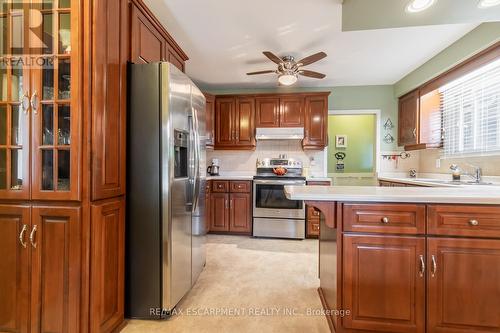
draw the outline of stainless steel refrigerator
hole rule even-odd
[[[129,81],[127,190],[126,315],[131,318],[141,318],[160,319],[168,316],[171,311],[195,283],[205,264],[205,194],[206,172],[205,143],[205,97],[186,75],[169,63],[131,64],[129,68]]]

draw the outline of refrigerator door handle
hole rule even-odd
[[[193,117],[194,151],[194,166],[193,197],[193,211],[196,211],[197,209],[199,198],[199,176],[200,178],[199,170],[200,164],[199,162],[201,153],[200,152],[200,143],[199,134],[198,115],[195,109],[193,107],[192,111]]]
[[[193,117],[191,114],[188,118],[189,137],[188,150],[188,186],[186,202],[186,206],[190,206],[192,210],[194,199],[195,175],[195,162],[194,162],[196,158],[195,153],[194,134],[195,136],[194,129],[194,122]]]

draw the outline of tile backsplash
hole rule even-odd
[[[300,140],[269,140],[265,141],[257,141],[256,149],[253,151],[243,150],[245,151],[229,150],[207,150],[207,166],[211,163],[211,158],[218,158],[220,161],[220,167],[221,173],[228,172],[241,172],[256,173],[256,163],[257,159],[276,157],[281,154],[286,154],[288,158],[291,158],[302,161],[304,167],[310,167],[309,173],[313,176],[320,177],[324,177],[326,172],[325,163],[325,155],[324,151],[303,151]]]

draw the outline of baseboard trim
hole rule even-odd
[[[324,296],[321,288],[320,287],[317,289],[323,308],[325,311],[329,310],[329,309],[328,305]],[[334,323],[332,318],[326,311],[325,316],[326,318],[331,332],[334,333],[336,333],[336,331]]]

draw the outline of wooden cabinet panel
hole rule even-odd
[[[344,235],[343,240],[343,308],[352,310],[352,314],[341,319],[345,328],[365,330],[372,332],[396,332],[421,333],[425,332],[425,278],[422,265],[425,258],[425,239],[412,237],[379,237]]]
[[[255,99],[256,125],[257,128],[264,127],[279,127],[280,125],[279,118],[280,120],[280,101],[279,97],[258,97]]]
[[[166,61],[170,62],[172,64],[176,67],[183,72],[184,72],[185,68],[185,65],[183,60],[181,56],[179,56],[177,52],[167,44],[166,45]]]
[[[102,204],[92,205],[91,210],[91,235],[92,239],[91,256],[91,309],[90,316],[91,332],[111,332],[119,326],[124,320],[124,280],[125,218],[125,202],[122,197]]]
[[[1,297],[0,306],[0,332],[6,332],[27,333],[29,330],[29,295],[30,291],[29,284],[29,259],[31,248],[28,239],[29,234],[31,230],[30,217],[30,210],[29,206],[17,205],[0,205],[0,293]],[[21,241],[26,245],[22,246]]]
[[[32,229],[37,228],[33,236],[36,247],[32,247],[31,286],[31,332],[80,332],[81,256],[81,213],[79,207],[65,207],[43,206],[32,208]]]
[[[443,133],[442,129],[441,95],[438,89],[436,90],[420,96],[419,115],[419,143],[424,144],[428,147],[437,147],[441,146]]]
[[[214,126],[215,104],[215,99],[213,95],[208,94],[204,93],[204,95],[206,99],[206,110],[205,114],[206,120],[206,144],[207,148],[213,148],[214,146]]]
[[[327,136],[328,126],[328,96],[305,96],[305,115],[304,132],[303,149],[322,149],[327,146],[328,140]]]
[[[289,96],[280,98],[280,127],[304,127],[304,98],[301,96]]]
[[[229,192],[229,181],[217,180],[212,180],[212,192],[223,193]]]
[[[211,218],[210,231],[221,232],[225,232],[229,231],[229,218],[230,220],[229,211],[229,194],[225,193],[211,193],[211,199],[210,206],[211,214],[210,212]]]
[[[250,193],[230,193],[230,220],[229,231],[239,233],[251,233],[251,224],[252,218],[251,214],[252,200]]]
[[[249,193],[251,192],[251,181],[231,181],[230,184],[230,192]]]
[[[160,33],[143,13],[134,5],[132,5],[131,14],[131,37],[130,41],[131,53],[131,61],[135,63],[147,63],[165,60],[165,50],[164,46],[166,42],[162,35]]]
[[[398,145],[401,146],[416,144],[418,141],[418,134],[419,98],[419,91],[415,90],[405,95],[399,99],[398,120]]]
[[[428,233],[436,235],[466,236],[471,237],[489,237],[500,238],[500,208],[496,206],[491,206],[443,205],[428,205]]]
[[[123,1],[112,1],[98,2],[94,4],[95,26],[99,28],[94,29],[92,35],[95,53],[93,64],[93,71],[92,84],[94,93],[92,99],[92,200],[96,200],[114,197],[125,194],[126,164],[126,139],[127,79],[128,41],[128,4]]]
[[[306,205],[306,236],[309,238],[318,238],[320,231],[320,225],[321,211],[313,206]],[[330,186],[332,182],[328,181],[307,181],[307,186]]]
[[[207,232],[210,232],[211,210],[211,199],[210,201],[212,181],[210,180],[206,182],[205,195],[205,230],[207,230]]]
[[[230,147],[234,145],[235,136],[234,133],[234,125],[235,109],[236,105],[234,98],[216,98],[215,121],[215,148],[228,146]]]
[[[500,314],[499,310],[500,290],[500,241],[486,240],[431,238],[428,241],[428,254],[427,258],[429,270],[428,277],[427,308],[427,333],[477,333],[500,332]]]
[[[425,234],[425,205],[409,204],[357,204],[345,203],[343,211],[343,227],[345,231],[360,232],[388,233],[397,234]]]
[[[255,117],[255,104],[253,98],[236,98],[236,105],[234,122],[235,140],[235,145],[250,148],[256,146],[254,121]]]

